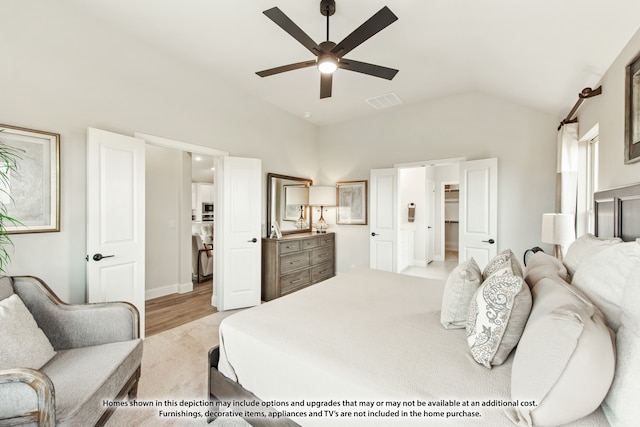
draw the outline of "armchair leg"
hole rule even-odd
[[[133,379],[133,383],[127,394],[128,398],[128,400],[133,400],[137,399],[137,394],[139,381],[141,374],[141,369],[139,366],[132,378]]]

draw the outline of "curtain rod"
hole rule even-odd
[[[578,95],[578,100],[573,107],[565,119],[561,120],[558,130],[560,130],[565,124],[577,122],[577,118],[575,119],[571,119],[585,99],[593,97],[602,94],[602,88],[603,87],[599,86],[594,90],[588,87],[582,90]]]

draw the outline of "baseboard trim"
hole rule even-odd
[[[157,288],[149,289],[145,291],[145,300],[147,300],[156,298],[176,293],[184,293],[189,292],[193,290],[193,286],[192,281],[188,283],[178,284],[174,284],[161,287]]]
[[[184,293],[193,291],[193,282],[189,282],[187,283],[179,284],[178,287],[178,293]]]
[[[413,266],[420,267],[426,267],[427,265],[426,260],[413,259]]]

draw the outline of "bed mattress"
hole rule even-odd
[[[230,316],[220,325],[220,372],[266,402],[272,402],[285,412],[305,415],[289,417],[302,426],[351,425],[473,425],[508,426],[512,425],[503,412],[504,404],[510,401],[510,376],[513,353],[503,365],[488,369],[475,362],[469,352],[464,329],[445,330],[440,323],[440,308],[444,283],[440,281],[365,269],[343,274],[303,290]],[[600,410],[574,425],[599,426],[608,425]],[[351,416],[339,418],[334,415],[342,411],[352,412]],[[320,411],[323,416],[309,416]],[[356,417],[356,412],[367,416]]]

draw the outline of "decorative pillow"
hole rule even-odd
[[[457,266],[449,275],[446,281],[443,295],[441,313],[441,323],[446,329],[465,328],[467,321],[470,303],[473,297],[475,292],[482,282],[482,272],[474,259],[470,258]]]
[[[31,314],[17,294],[0,301],[0,344],[0,370],[18,368],[24,368],[39,369],[49,361],[55,354],[54,350],[45,334],[38,326]]]
[[[570,276],[573,276],[583,260],[596,253],[612,245],[622,243],[621,238],[600,238],[588,233],[575,240],[569,247],[566,254],[563,259],[563,262],[567,269]]]
[[[486,280],[491,276],[495,274],[511,274],[522,277],[523,276],[522,269],[518,261],[513,252],[509,249],[502,252],[492,259],[485,267],[483,271],[483,279]]]
[[[8,276],[0,276],[0,301],[10,296],[14,293],[12,283],[12,279]]]
[[[640,276],[640,267],[637,267],[628,277],[625,286],[622,305],[621,326],[616,335],[616,367],[613,382],[603,404],[603,410],[612,427],[635,425],[640,418],[640,407],[637,403],[637,398],[640,394],[640,357],[640,311],[637,307],[640,296],[640,288],[638,280]]]
[[[563,425],[588,415],[601,404],[612,382],[615,366],[615,352],[611,333],[597,308],[573,287],[548,278],[542,278],[533,289],[533,305],[530,317],[516,350],[511,372],[511,400],[535,402],[535,406],[523,406],[506,409],[506,413],[516,425],[527,426],[535,425],[552,426]]]
[[[571,283],[582,291],[603,313],[608,326],[617,332],[620,325],[621,306],[623,302],[623,294],[627,278],[631,278],[632,271],[640,265],[640,245],[634,242],[627,242],[608,246],[590,255],[586,261],[580,264],[574,275]]]
[[[546,277],[563,282],[568,281],[568,274],[567,270],[561,261],[554,257],[543,252],[537,252],[531,256],[524,270],[524,278],[530,287],[531,288],[541,279]]]
[[[477,290],[470,305],[467,327],[467,339],[473,357],[476,361],[489,369],[493,366],[502,364],[507,358],[513,349],[517,345],[528,318],[532,303],[530,290],[523,278],[512,274],[499,274],[489,277]]]

